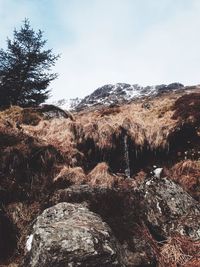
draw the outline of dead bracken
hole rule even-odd
[[[101,262],[106,266],[133,267],[131,266],[188,267],[199,266],[200,234],[199,224],[200,210],[199,206],[200,194],[200,98],[199,87],[194,87],[192,93],[190,88],[174,92],[169,91],[154,97],[148,97],[115,106],[83,109],[72,114],[50,106],[35,108],[20,108],[15,106],[0,112],[0,198],[1,202],[0,213],[0,249],[0,266],[29,266],[36,259],[34,250],[38,241],[33,235],[32,239],[33,245],[26,249],[27,238],[33,234],[36,225],[44,246],[45,262],[44,266],[51,266],[49,259],[57,254],[49,256],[46,246],[54,252],[53,248],[60,249],[65,253],[62,249],[77,245],[65,242],[58,244],[50,239],[46,242],[44,233],[39,223],[35,224],[38,218],[50,210],[51,215],[55,220],[55,226],[50,229],[53,236],[59,235],[60,227],[59,220],[54,213],[54,205],[63,206],[63,216],[66,216],[64,206],[68,207],[69,213],[66,218],[70,223],[70,228],[62,220],[62,225],[67,237],[72,229],[70,213],[77,207],[82,217],[89,216],[86,225],[74,215],[73,220],[78,225],[80,232],[85,229],[93,234],[95,239],[95,224],[93,219],[93,212],[98,220],[98,238],[104,245],[102,249],[97,242],[92,251],[98,251],[97,255],[101,255]],[[106,265],[107,257],[104,253],[111,247],[106,247],[101,235],[101,228],[110,229],[106,237],[110,240],[115,257],[111,259],[111,265]],[[81,266],[89,266],[98,267],[98,257],[94,257],[86,250],[84,255],[90,255],[90,265],[83,261]],[[70,264],[76,264],[76,259],[70,257]],[[80,254],[75,253],[78,259],[82,260]],[[87,242],[93,242],[86,234]],[[111,250],[107,253],[113,254]]]

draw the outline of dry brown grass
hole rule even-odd
[[[164,148],[168,148],[169,142],[169,136],[180,126],[178,116],[173,116],[176,111],[175,106],[182,100],[178,100],[184,93],[180,93],[178,94],[164,95],[148,100],[150,108],[146,109],[143,104],[147,99],[137,101],[120,107],[104,108],[102,110],[81,112],[74,115],[75,120],[72,123],[71,119],[53,119],[49,121],[42,120],[37,126],[23,125],[23,129],[29,134],[45,141],[55,146],[69,155],[73,158],[77,151],[75,151],[77,144],[82,144],[85,140],[89,139],[93,140],[94,144],[100,149],[108,148],[109,149],[116,145],[113,141],[113,138],[120,136],[124,130],[135,145],[141,147],[147,144],[150,149]],[[30,110],[17,107],[11,107],[11,108],[0,113],[0,119],[9,120],[22,123],[31,124],[37,124],[41,119],[39,115]],[[185,98],[189,98],[187,94]]]
[[[86,176],[82,168],[80,167],[76,167],[72,168],[67,166],[64,166],[59,173],[54,179],[54,183],[59,187],[63,187],[75,184],[82,184],[86,182]]]
[[[83,150],[78,148],[87,144],[86,140],[91,140],[97,150],[109,150],[118,146],[118,141],[123,134],[128,135],[130,141],[134,144],[137,149],[141,149],[145,146],[152,150],[155,150],[159,148],[168,149],[170,140],[169,140],[173,134],[180,125],[179,120],[172,119],[174,112],[174,104],[181,95],[181,94],[172,94],[161,96],[148,100],[150,104],[150,108],[146,109],[143,104],[147,100],[141,100],[114,108],[103,108],[102,110],[81,112],[74,115],[74,122],[69,119],[53,119],[49,121],[44,120],[40,121],[38,125],[34,126],[30,125],[22,125],[24,132],[54,146],[65,154],[68,158],[68,163],[72,166],[76,166],[80,158],[84,159]],[[16,111],[11,113],[14,119],[18,120],[19,113],[22,112],[20,108],[16,108]]]
[[[173,118],[191,122],[192,123],[198,123],[199,125],[200,119],[199,121],[200,109],[200,93],[189,93],[191,94],[186,94],[181,97],[178,99],[176,101],[173,108],[175,111],[173,115]]]
[[[189,262],[188,261],[184,267],[199,267],[200,265],[200,258],[198,257],[191,259]]]
[[[21,108],[17,106],[14,106],[10,107],[10,108],[0,112],[0,118],[3,119],[9,119],[15,122],[20,121],[21,121],[21,115],[23,108]]]
[[[109,108],[104,108],[101,112],[101,116],[104,117],[102,116],[107,116],[112,114],[113,115],[117,115],[115,114],[120,113],[121,110],[120,107],[107,107]]]
[[[28,224],[29,223],[40,213],[41,209],[40,210],[40,205],[38,202],[34,202],[34,203],[28,205],[28,204],[21,202],[15,202],[7,205],[5,208],[6,213],[12,221],[17,228],[19,230],[23,232]]]
[[[200,241],[194,241],[188,237],[180,235],[175,235],[170,237],[165,241],[161,242],[157,242],[152,236],[147,227],[143,224],[139,229],[140,232],[152,249],[156,258],[158,267],[189,267],[187,266],[194,267],[199,266],[200,260]]]
[[[23,109],[23,108],[17,106],[13,106],[1,112],[0,113],[0,120],[2,120],[10,122],[12,124],[18,124],[37,125],[42,119],[42,115],[34,109],[28,108]]]
[[[186,237],[182,236],[176,236],[168,238],[167,242],[163,245],[161,249],[160,256],[162,258],[162,262],[164,262],[159,266],[163,267],[167,266],[172,267],[184,266],[185,267],[189,266],[194,267],[195,262],[198,262],[200,265],[200,242],[196,242]]]
[[[117,145],[115,142],[118,137],[123,133],[127,134],[134,145],[141,148],[147,145],[151,150],[155,150],[159,148],[168,150],[171,139],[175,133],[179,130],[184,123],[183,119],[180,124],[179,117],[175,117],[173,116],[176,111],[176,106],[175,104],[182,95],[190,93],[188,91],[184,92],[175,93],[164,95],[148,100],[150,108],[146,109],[143,104],[147,99],[142,99],[129,104],[123,105],[116,112],[109,108],[95,111],[87,111],[76,114],[76,121],[75,125],[77,129],[77,137],[78,143],[83,143],[84,140],[91,139],[100,150],[105,149],[110,149]]]
[[[151,100],[151,109],[145,109],[141,101],[135,102],[131,104],[124,105],[120,108],[120,112],[107,114],[103,117],[101,112],[88,112],[80,114],[76,117],[76,121],[82,126],[81,136],[81,140],[89,137],[93,139],[97,145],[101,149],[105,147],[112,147],[113,143],[112,141],[113,135],[117,136],[121,134],[122,129],[124,129],[130,137],[133,142],[138,146],[143,146],[145,142],[148,142],[151,148],[164,147],[168,146],[168,138],[169,134],[175,130],[178,121],[171,119],[173,112],[171,109],[177,97],[172,97],[162,97]],[[160,116],[161,110],[162,112],[162,116]]]
[[[16,145],[19,142],[20,138],[20,134],[19,130],[12,126],[13,125],[8,124],[5,122],[0,122],[0,147],[2,148],[4,147]]]
[[[132,188],[137,188],[138,186],[138,184],[134,179],[130,178],[124,178],[126,179],[122,179],[117,183],[117,187],[123,190],[130,190]]]
[[[98,129],[98,140],[96,140],[96,144],[97,144],[99,148],[103,149],[105,148],[109,149],[113,147],[115,145],[113,141],[113,137],[115,134],[116,129],[111,124],[107,123],[103,124],[105,125],[100,125]]]
[[[193,196],[195,197],[199,197],[200,195],[200,161],[184,160],[174,165],[171,169],[169,173],[171,179],[178,183],[188,192]]]
[[[118,176],[114,175],[113,175],[109,172],[109,168],[107,164],[104,162],[97,164],[97,166],[88,174],[87,179],[87,183],[91,185],[92,186],[97,186],[109,188],[112,188],[118,185],[122,180],[122,178]]]
[[[21,130],[13,126],[5,127],[0,128],[0,174],[1,186],[4,193],[1,201],[5,203],[12,201],[17,201],[17,199],[39,199],[42,197],[46,198],[46,193],[51,185],[57,165],[61,164],[63,162],[63,158],[59,151],[54,148],[54,147],[44,143],[26,134]]]
[[[88,184],[95,187],[97,186],[108,188],[118,187],[127,188],[134,187],[142,183],[146,175],[143,171],[139,172],[133,179],[125,179],[119,175],[113,175],[110,171],[108,165],[104,162],[97,164],[95,168],[86,175],[83,169],[75,166],[82,166],[82,159],[87,160],[87,156],[82,154],[84,150],[81,146],[87,144],[86,140],[92,140],[96,150],[114,150],[123,134],[126,134],[133,144],[141,149],[145,146],[149,146],[152,150],[160,148],[168,148],[169,142],[169,138],[180,125],[180,116],[174,117],[174,104],[181,94],[164,95],[147,101],[151,102],[147,110],[143,104],[144,100],[140,100],[117,108],[81,112],[74,115],[74,120],[61,118],[48,120],[41,119],[39,115],[35,115],[35,113],[27,113],[22,109],[18,107],[13,107],[0,113],[0,145],[2,149],[1,158],[3,174],[6,174],[0,178],[4,182],[3,186],[11,196],[19,197],[26,190],[28,199],[38,200],[43,193],[41,199],[45,198],[49,189],[52,185],[52,181],[54,176],[54,186],[63,187],[73,184]],[[147,235],[147,240],[153,248],[156,256],[161,266],[177,267],[179,266],[190,267],[199,266],[199,256],[196,251],[200,249],[199,243],[177,236],[171,237],[163,244],[158,244],[148,232]],[[170,177],[182,186],[186,190],[195,197],[199,196],[200,163],[197,161],[191,161],[187,160],[176,164],[170,171]],[[28,223],[32,216],[27,207],[13,204],[7,206],[7,211],[18,228]],[[58,158],[57,150],[65,155],[67,159],[65,163]],[[5,173],[3,165],[8,166],[8,171]],[[36,207],[29,205],[30,209],[34,209]],[[60,172],[55,176],[59,168]],[[58,148],[54,152],[54,147]],[[24,166],[28,166],[27,171]],[[21,128],[16,125],[19,123]],[[64,168],[61,164],[65,164]],[[25,170],[25,173],[20,171]]]
[[[75,166],[77,163],[77,153],[79,160],[82,156],[81,154],[76,148],[76,143],[75,136],[72,130],[73,126],[74,123],[69,119],[54,119],[52,120],[44,120],[40,122],[37,126],[23,125],[23,129],[25,133],[38,139],[43,141],[44,142],[52,145],[62,152],[67,158],[68,164],[72,165],[70,166]]]

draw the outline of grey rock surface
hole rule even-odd
[[[99,216],[89,210],[81,204],[72,204],[63,202],[45,210],[37,219],[33,227],[32,233],[27,242],[27,250],[23,266],[30,267],[62,267],[66,266],[73,267],[78,266],[99,267],[124,266],[121,259],[119,246],[117,241],[114,237],[111,230],[107,224],[101,220]]]
[[[121,244],[125,244],[128,239],[128,246],[124,245],[125,255],[124,259],[127,266],[151,266],[154,259],[151,249],[144,237],[137,230],[138,225],[145,224],[156,241],[162,241],[172,235],[177,233],[191,238],[195,240],[200,240],[200,208],[198,202],[195,200],[177,184],[166,178],[151,177],[145,181],[139,188],[127,190],[117,189],[108,189],[92,188],[87,185],[72,186],[66,189],[62,189],[55,192],[51,202],[54,204],[65,201],[74,203],[75,202],[83,203],[98,214],[109,224],[115,235],[120,240]]]
[[[194,239],[200,239],[200,223],[199,225],[200,208],[198,202],[194,200],[191,196],[178,185],[171,180],[164,178],[160,179],[160,178],[153,177],[147,181],[141,186],[140,190],[143,191],[144,199],[142,204],[144,213],[143,218],[154,234],[161,237],[167,237],[173,233],[177,232],[183,235],[186,235]]]

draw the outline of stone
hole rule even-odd
[[[77,266],[94,267],[110,267],[115,266],[119,267],[123,266],[119,244],[108,225],[97,215],[89,210],[81,204],[72,204],[63,202],[47,209],[39,216],[37,218],[30,236],[28,237],[26,246],[27,246],[25,258],[22,266],[31,267],[62,267],[66,266],[73,267]]]
[[[142,215],[143,219],[157,239],[163,239],[167,237],[176,232],[196,239],[200,238],[200,226],[198,222],[200,214],[200,207],[197,201],[195,200],[177,184],[170,180],[166,178],[161,178],[153,177],[145,182],[140,188],[140,190],[144,195],[144,199],[141,208],[145,214]],[[193,222],[193,226],[191,227],[191,220]]]
[[[187,236],[195,240],[200,239],[200,227],[199,222],[200,218],[200,210],[198,202],[194,199],[177,184],[166,178],[152,177],[145,180],[138,188],[120,189],[91,188],[87,185],[72,186],[66,189],[59,190],[55,192],[51,200],[53,204],[65,201],[74,203],[75,202],[83,203],[90,209],[96,213],[100,214],[103,219],[107,222],[122,245],[128,241],[128,245],[124,249],[126,255],[124,259],[126,262],[126,266],[137,266],[136,262],[141,262],[141,266],[150,266],[154,260],[154,256],[144,237],[137,230],[137,225],[144,223],[148,228],[153,238],[158,241],[162,241],[175,234]]]
[[[91,187],[88,185],[73,185],[68,188],[59,190],[56,191],[51,199],[51,206],[61,202],[80,203],[85,205],[94,212],[100,214],[104,221],[106,221],[119,241],[121,246],[123,247],[123,259],[126,267],[139,266],[153,266],[154,256],[151,249],[148,245],[146,241],[138,230],[139,216],[141,212],[139,207],[140,195],[132,187],[123,189],[109,188]]]

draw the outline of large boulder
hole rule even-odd
[[[170,180],[166,178],[161,178],[153,177],[148,180],[140,186],[140,191],[143,192],[143,200],[141,205],[143,212],[143,219],[146,223],[150,229],[155,238],[164,240],[163,239],[169,236],[174,233],[178,233],[184,235],[186,235],[194,239],[200,239],[200,226],[199,222],[200,214],[200,207],[197,201],[195,200],[185,191],[177,184]]]
[[[132,188],[113,188],[91,187],[88,185],[73,185],[68,188],[59,190],[56,191],[51,199],[51,206],[62,202],[79,203],[83,203],[89,207],[89,209],[96,213],[100,214],[104,221],[106,221],[111,228],[114,234],[120,242],[120,244],[123,248],[124,253],[123,257],[126,267],[139,266],[154,266],[154,256],[151,249],[144,238],[138,228],[140,223],[140,214],[142,209],[139,208],[140,198],[140,194]]]
[[[122,262],[118,243],[108,225],[102,221],[100,217],[87,209],[84,205],[78,204],[72,204],[63,202],[45,210],[37,219],[33,227],[32,233],[27,240],[26,249],[26,255],[22,266],[31,267],[57,267],[72,266],[99,267],[124,266]]]

